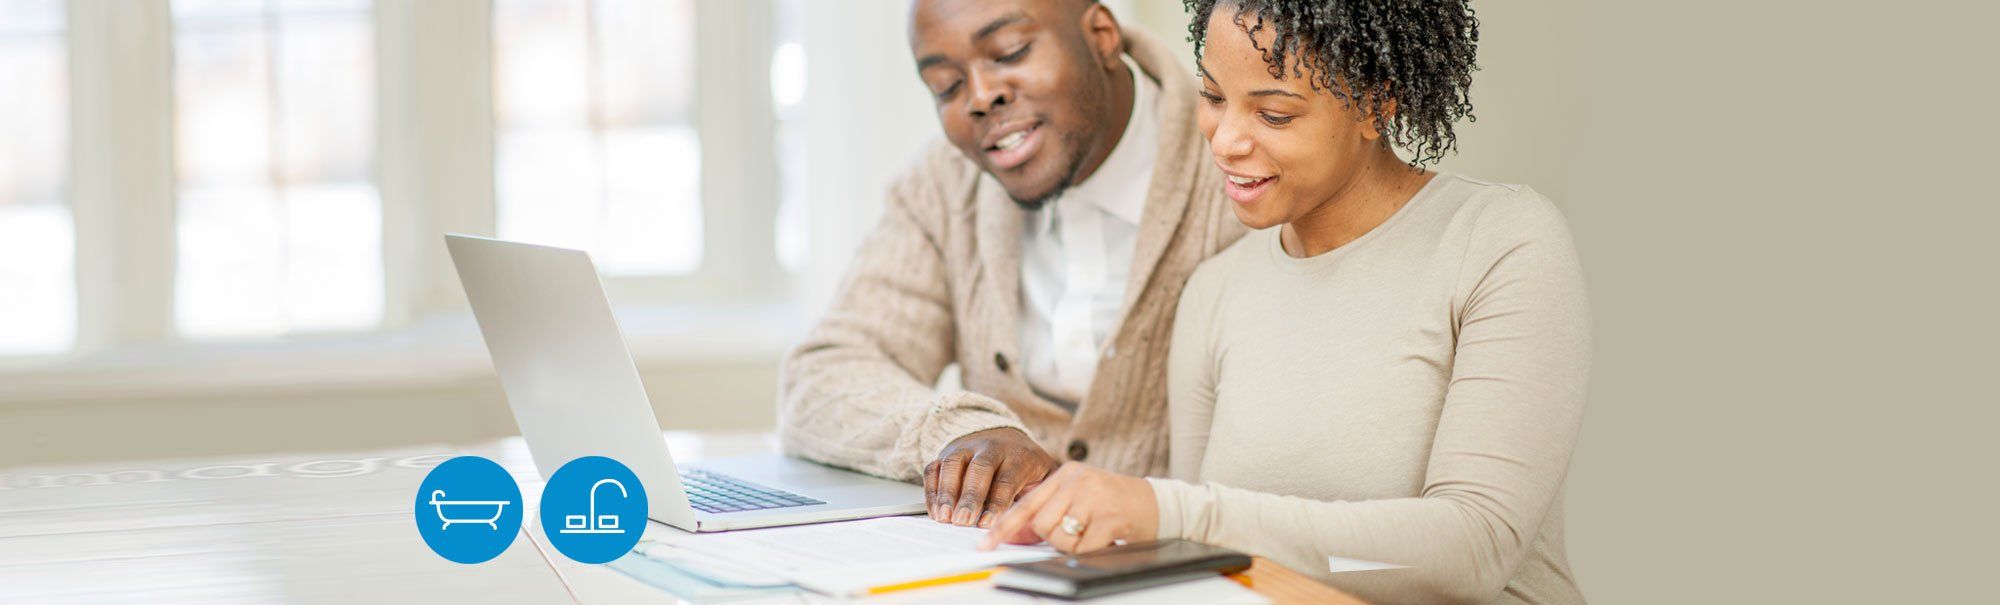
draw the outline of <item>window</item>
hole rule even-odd
[[[704,245],[700,145],[695,126],[695,14],[692,0],[499,0],[494,7],[497,232],[500,237],[589,250],[601,271],[613,275],[685,275],[702,266]]]
[[[373,179],[375,83],[370,1],[362,0],[179,0],[173,3],[177,194],[175,325],[184,338],[242,337],[373,328],[383,314],[382,207]]]
[[[0,354],[59,353],[74,345],[77,329],[73,215],[66,199],[68,96],[64,3],[41,0],[0,0],[0,92],[0,149]]]
[[[776,254],[779,261],[787,270],[798,271],[806,265],[809,248],[809,194],[807,188],[809,150],[805,140],[804,109],[803,103],[808,90],[808,61],[803,38],[805,12],[804,0],[779,0],[773,38],[775,43],[770,69],[770,84],[776,123],[776,150],[779,180],[777,216],[775,227]]]
[[[0,0],[0,202],[0,373],[20,374],[80,367],[226,366],[238,356],[404,346],[418,330],[456,331],[468,318],[440,233],[486,234],[588,249],[607,275],[606,288],[621,307],[656,307],[658,333],[751,304],[776,309],[788,294],[773,222],[780,188],[799,198],[803,149],[778,152],[798,123],[805,76],[795,17],[777,15],[771,3],[682,0],[499,0],[471,2],[376,2],[369,0],[155,0],[116,3]],[[293,336],[340,335],[295,345]]]

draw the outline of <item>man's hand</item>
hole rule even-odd
[[[968,434],[953,441],[940,452],[939,458],[925,467],[924,484],[931,519],[956,525],[990,527],[994,519],[1012,504],[1016,496],[1042,481],[1060,463],[1022,431],[1012,428],[995,428]]]

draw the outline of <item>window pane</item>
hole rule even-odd
[[[182,335],[194,338],[269,336],[288,333],[366,329],[379,324],[383,309],[380,197],[372,180],[375,78],[370,3],[363,0],[179,0],[173,4],[179,186],[176,321]]]
[[[774,25],[775,47],[770,72],[770,83],[775,115],[775,153],[778,161],[779,193],[775,237],[776,255],[782,267],[795,272],[803,268],[809,251],[809,196],[806,186],[808,175],[808,158],[803,106],[808,90],[809,63],[803,42],[805,0],[777,0],[777,19]]]
[[[63,3],[40,0],[0,0],[0,92],[0,162],[0,355],[64,352],[74,346],[77,323],[74,270],[74,233],[71,210],[66,198],[68,91]]]
[[[590,250],[601,271],[619,275],[668,275],[690,273],[699,267],[702,250],[699,143],[693,127],[693,3],[689,0],[497,0],[494,11],[498,224],[499,237]]]

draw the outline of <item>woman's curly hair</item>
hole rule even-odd
[[[1474,120],[1469,94],[1478,38],[1478,22],[1467,0],[1183,0],[1193,19],[1188,29],[1198,62],[1203,53],[1206,27],[1217,4],[1234,4],[1233,21],[1261,53],[1274,78],[1307,77],[1314,90],[1324,90],[1375,117],[1375,128],[1392,144],[1412,151],[1412,167],[1435,162],[1457,147],[1452,125],[1461,117]],[[1276,35],[1269,49],[1256,42],[1256,35],[1267,27]]]

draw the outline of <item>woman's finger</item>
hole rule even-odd
[[[1104,512],[1102,513],[1083,513],[1089,515],[1090,519],[1081,536],[1076,542],[1074,549],[1066,552],[1087,553],[1102,549],[1110,545],[1116,540],[1122,538],[1128,525],[1117,512]],[[1078,516],[1078,507],[1072,507],[1071,516]]]
[[[1047,537],[1034,529],[1035,519],[1058,498],[1066,498],[1066,485],[1076,473],[1076,467],[1071,464],[1064,464],[1040,483],[1024,492],[1025,496],[1015,502],[989,532],[987,537],[981,544],[981,550],[989,550],[1002,543],[1019,544],[1032,544],[1043,540]]]
[[[1053,482],[1045,482],[1013,505],[994,525],[981,545],[981,550],[989,550],[1002,543],[1017,544],[1031,544],[1041,541],[1041,536],[1034,531],[1033,522],[1039,513],[1056,502],[1062,491],[1059,485]]]
[[[1074,489],[1067,486],[1061,486],[1059,492],[1035,514],[1029,525],[1035,535],[1061,552],[1068,552],[1080,536],[1069,534],[1061,529],[1063,517],[1079,514],[1073,508],[1076,494]],[[1089,520],[1080,518],[1076,521],[1087,524]]]
[[[979,547],[982,550],[990,550],[1001,543],[1014,543],[1019,541],[1014,538],[1026,531],[1028,522],[1047,499],[1047,493],[1038,492],[1030,494],[1030,498],[1017,501],[1001,515],[989,530]]]

